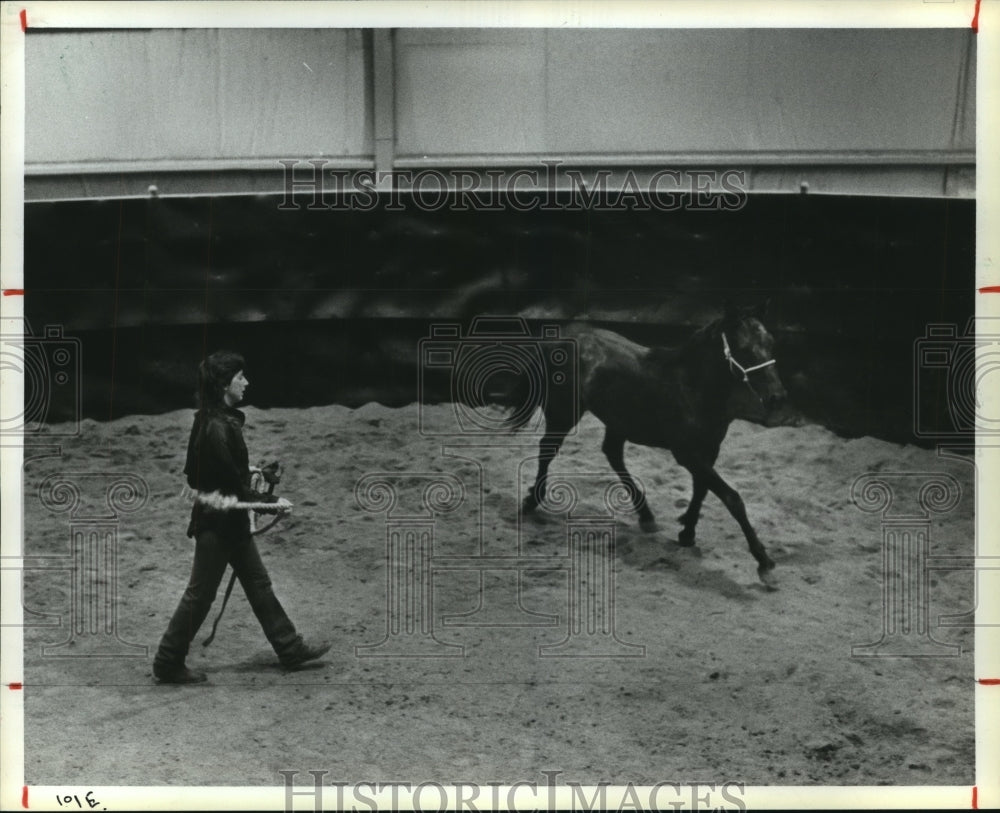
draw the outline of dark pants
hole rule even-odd
[[[227,566],[231,565],[268,640],[281,661],[293,654],[302,644],[302,640],[273,592],[270,579],[249,529],[239,526],[203,529],[197,533],[194,559],[189,583],[162,638],[154,662],[154,671],[168,671],[182,667],[191,643],[205,619],[215,598]]]

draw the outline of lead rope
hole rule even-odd
[[[252,503],[244,503],[234,499],[223,497],[216,501],[210,496],[204,497],[200,500],[207,504],[219,503],[215,507],[237,510],[246,509],[249,515],[251,536],[258,535],[272,528],[287,512],[283,511],[278,513],[271,522],[260,528],[256,527],[255,509],[273,507],[273,503],[256,502]],[[231,574],[220,609],[213,623],[210,635],[202,642],[202,646],[206,647],[211,644],[215,637],[218,626],[234,587],[237,576],[235,569]],[[263,473],[258,469],[252,469],[251,482],[251,487],[253,491],[259,492],[264,480]],[[270,482],[266,494],[273,494],[275,483]]]

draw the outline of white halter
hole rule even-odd
[[[771,359],[756,365],[748,367],[743,367],[732,355],[725,333],[723,331],[722,336],[724,355],[726,360],[729,364],[731,369],[734,367],[742,373],[742,380],[749,385],[749,381],[748,374],[775,364],[775,359]]]

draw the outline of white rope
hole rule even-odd
[[[275,510],[278,504],[274,502],[248,502],[240,501],[235,495],[224,495],[217,491],[211,492],[194,492],[194,500],[216,510]]]
[[[772,359],[750,367],[743,367],[732,355],[725,333],[723,331],[722,336],[724,355],[731,368],[735,366],[742,374],[744,383],[749,384],[748,374],[767,367],[776,364],[776,360]]]
[[[183,497],[188,500],[200,503],[215,510],[230,511],[242,510],[255,511],[274,511],[279,505],[275,502],[253,501],[241,501],[234,495],[225,495],[218,491],[206,492],[200,492],[185,486],[182,492]],[[279,513],[288,513],[291,509],[290,503],[288,508],[279,509]]]

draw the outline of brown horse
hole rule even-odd
[[[749,387],[768,411],[784,400],[786,393],[774,365],[773,352],[774,340],[762,324],[763,309],[727,308],[724,317],[698,330],[679,348],[643,347],[613,332],[578,323],[569,326],[564,334],[575,342],[578,366],[577,404],[572,403],[573,389],[550,391],[544,399],[545,433],[540,442],[538,471],[534,485],[522,504],[525,512],[533,510],[545,497],[547,472],[564,439],[585,411],[590,411],[606,425],[602,449],[614,471],[629,490],[643,530],[655,530],[656,523],[643,495],[623,463],[625,441],[670,450],[677,462],[692,474],[693,492],[689,506],[680,519],[679,545],[692,546],[702,503],[708,490],[717,495],[742,528],[762,580],[769,583],[773,563],[748,520],[742,498],[713,468],[732,417],[728,407],[731,394],[735,387]],[[512,428],[525,423],[528,417],[512,416],[508,423]]]

